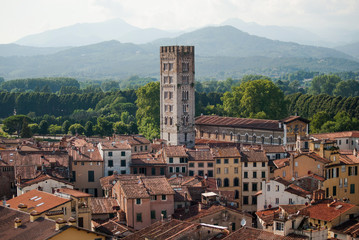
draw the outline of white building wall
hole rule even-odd
[[[49,179],[47,180],[27,186],[23,188],[17,187],[17,196],[19,196],[31,190],[35,189],[39,189],[39,186],[42,190],[43,191],[49,193],[53,193],[53,189],[62,188],[69,188],[73,189],[73,185],[69,184],[68,184],[51,179]]]

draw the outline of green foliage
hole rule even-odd
[[[350,97],[359,96],[359,82],[355,80],[348,80],[346,81],[341,81],[337,84],[335,90],[334,88],[333,94],[336,96]]]
[[[227,116],[242,117],[252,117],[256,116],[261,117],[265,117],[271,119],[279,119],[284,117],[287,115],[286,108],[286,103],[284,100],[284,95],[282,91],[271,81],[266,79],[262,79],[258,80],[255,80],[243,82],[239,87],[233,87],[231,92],[226,92],[222,98],[224,110]]]
[[[93,136],[94,134],[93,127],[93,123],[91,121],[87,121],[89,122],[86,122],[84,129],[84,134],[88,137]]]
[[[23,118],[23,122],[22,127],[20,134],[21,138],[28,138],[32,137],[32,133],[30,127],[28,125],[27,119],[25,118]]]
[[[24,115],[16,115],[6,118],[3,122],[3,130],[9,134],[13,134],[15,131],[17,135],[20,136],[20,132],[23,127],[23,123],[25,122],[27,123],[31,121],[31,119]]]
[[[113,122],[111,122],[104,117],[99,117],[97,120],[97,127],[96,129],[97,133],[101,135],[102,136],[111,136],[113,133]]]
[[[28,125],[30,129],[31,133],[36,134],[40,133],[39,132],[39,125],[36,123],[32,123],[34,124],[28,124]]]
[[[79,83],[76,79],[70,78],[66,78],[58,77],[56,78],[34,78],[20,79],[7,81],[1,84],[1,88],[5,90],[10,91],[14,89],[18,89],[16,90],[22,92],[29,90],[35,91],[35,89],[42,89],[42,92],[56,92],[60,90],[62,86],[73,86],[78,88],[80,87]]]
[[[62,126],[57,125],[53,124],[51,124],[48,129],[49,133],[54,135],[55,134],[61,134],[62,132]]]
[[[62,133],[67,134],[69,130],[69,128],[71,125],[71,123],[67,120],[65,120],[62,125]]]
[[[129,128],[128,124],[126,124],[121,121],[117,122],[116,121],[113,125],[114,132],[117,134],[127,134],[128,132],[128,128]]]
[[[348,113],[344,112],[346,111],[341,111],[336,114],[333,119],[329,118],[328,119],[325,123],[323,118],[321,122],[324,122],[318,132],[337,132],[342,131],[359,130],[359,122],[357,118],[351,118]]]
[[[311,85],[309,89],[309,92],[312,94],[326,94],[331,95],[333,94],[333,90],[337,87],[335,86],[342,80],[336,75],[320,75],[315,77],[314,77],[311,83]]]
[[[46,120],[42,120],[39,125],[39,134],[45,135],[48,134],[48,129],[49,125],[47,121]]]
[[[329,114],[324,111],[320,111],[320,112],[315,113],[311,120],[310,126],[311,128],[311,132],[313,133],[317,133],[321,131],[322,127],[325,123],[331,119],[329,115]]]
[[[160,82],[151,82],[140,88],[136,91],[137,97],[136,103],[138,108],[136,115],[137,122],[139,133],[144,135],[147,139],[159,138],[160,108]]]
[[[101,89],[106,92],[106,91],[110,91],[119,90],[119,82],[115,81],[103,81],[101,84]]]
[[[84,127],[80,124],[76,123],[77,124],[73,124],[69,127],[69,131],[73,134],[72,135],[80,134],[78,135],[83,135],[85,131]]]

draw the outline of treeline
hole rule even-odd
[[[20,79],[2,82],[0,85],[0,88],[7,91],[20,92],[30,91],[45,92],[56,92],[60,90],[63,86],[79,88],[80,86],[79,82],[75,79],[71,78],[56,77],[58,78],[36,78]]]

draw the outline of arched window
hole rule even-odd
[[[202,138],[204,133],[202,130],[200,133],[200,137]]]
[[[223,131],[222,135],[222,139],[225,140],[225,133]]]
[[[270,144],[273,144],[273,136],[270,136]]]
[[[169,118],[165,117],[165,125],[167,125],[168,119]]]
[[[172,125],[173,123],[173,119],[174,118],[170,117],[170,122],[169,120],[170,123],[168,124]]]
[[[216,137],[217,140],[218,138],[218,131],[215,131]]]
[[[218,187],[222,187],[222,182],[220,178],[217,178],[217,185]]]
[[[282,143],[282,141],[280,137],[278,139],[278,144],[281,145]]]
[[[256,137],[257,136],[253,135],[252,140],[253,143],[256,143]]]
[[[235,190],[235,199],[239,199],[239,191],[237,190]]]
[[[229,187],[229,180],[230,179],[226,178],[224,180],[224,187]]]
[[[245,136],[245,142],[248,142],[249,141],[249,137],[247,133]]]
[[[230,139],[232,142],[233,138],[233,133],[231,131],[230,135]]]
[[[262,144],[266,143],[265,142],[265,137],[263,136],[262,135],[261,140]]]
[[[238,134],[237,137],[237,142],[240,142],[241,138],[240,134]]]
[[[211,132],[208,132],[208,137],[210,140],[211,136]]]
[[[234,186],[239,186],[239,178],[235,177],[237,178],[234,178]]]

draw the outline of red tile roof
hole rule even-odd
[[[131,150],[131,146],[126,142],[120,142],[104,141],[100,143],[102,145],[102,149],[105,150]]]
[[[213,147],[211,150],[212,153],[215,158],[223,158],[228,157],[237,158],[241,158],[241,154],[238,148],[237,147],[229,146],[227,147]]]
[[[277,208],[272,208],[260,211],[257,211],[256,214],[266,225],[272,225],[274,220],[275,214],[279,213],[280,211],[279,207],[275,207]]]
[[[119,204],[117,200],[113,198],[103,198],[97,197],[99,198],[89,198],[89,206],[92,214],[106,214],[115,213],[119,208]]]
[[[349,235],[354,238],[357,238],[359,235],[359,219],[357,218],[353,219],[349,219],[351,220],[345,222],[344,223],[337,226],[331,228],[331,231],[335,233],[339,233]]]
[[[115,135],[115,140],[118,141],[127,141],[128,144],[133,145],[144,145],[151,144],[151,142],[149,140],[142,136],[134,135]]]
[[[65,195],[69,195],[77,198],[88,197],[92,197],[92,195],[84,192],[73,189],[67,188],[60,188],[56,190],[58,191],[56,192],[67,194]]]
[[[291,158],[284,158],[282,159],[278,159],[273,161],[274,165],[278,168],[281,168],[287,166],[285,165],[289,165],[290,159]]]
[[[337,218],[356,206],[353,204],[342,202],[331,202],[331,200],[328,200],[309,206],[301,211],[301,213],[310,217],[311,218],[325,221],[329,222]]]
[[[290,215],[293,214],[297,213],[298,211],[307,207],[306,205],[302,204],[291,204],[287,205],[280,205],[279,208],[284,210],[284,211]]]
[[[12,209],[18,209],[18,205],[21,203],[26,205],[28,210],[35,210],[39,213],[42,213],[50,210],[54,208],[70,201],[72,200],[56,196],[52,194],[44,192],[35,189],[28,192],[7,201],[7,205],[8,203]]]
[[[249,150],[247,151],[242,151],[242,157],[241,161],[244,162],[268,162],[268,159],[264,151],[262,150]]]
[[[335,140],[338,138],[359,138],[359,131],[345,131],[343,132],[324,133],[316,134],[311,134],[312,137],[319,139],[326,139]]]
[[[209,151],[200,151],[192,150],[187,152],[189,157],[189,160],[192,161],[214,161],[214,159],[212,153]]]
[[[284,147],[285,146],[277,145],[262,145],[262,147],[266,154],[267,153],[285,153],[286,151]]]
[[[41,182],[51,179],[52,180],[64,183],[68,185],[72,185],[73,187],[73,184],[68,181],[65,180],[67,179],[62,179],[54,177],[44,173],[42,173],[35,178],[31,180],[25,182],[21,182],[20,185],[21,188],[35,184]]]
[[[357,156],[353,155],[352,151],[351,153],[343,154],[345,153],[340,153],[339,158],[340,161],[345,164],[358,164],[359,162],[359,157]]]
[[[146,165],[161,166],[165,166],[166,164],[163,159],[164,158],[158,158],[153,155],[154,154],[148,153],[138,153],[136,154],[132,154],[131,157],[131,166],[141,166]]]
[[[286,240],[303,239],[307,239],[309,238],[305,236],[295,235],[282,236],[263,230],[245,226],[236,231],[232,233],[228,236],[223,239],[224,240],[279,240]]]
[[[302,121],[306,123],[307,123],[311,122],[307,119],[303,118],[299,116],[290,116],[286,118],[281,120],[281,122],[285,123],[286,124],[292,122],[296,120]]]
[[[205,115],[201,115],[203,116],[196,117],[195,122],[196,125],[200,125],[223,126],[232,127],[243,128],[260,129],[264,130],[283,131],[283,129],[279,127],[279,121],[277,120],[256,119],[244,118],[226,117],[222,117],[214,115],[207,116]]]
[[[184,146],[168,146],[163,148],[163,151],[166,157],[187,157],[186,147]]]

